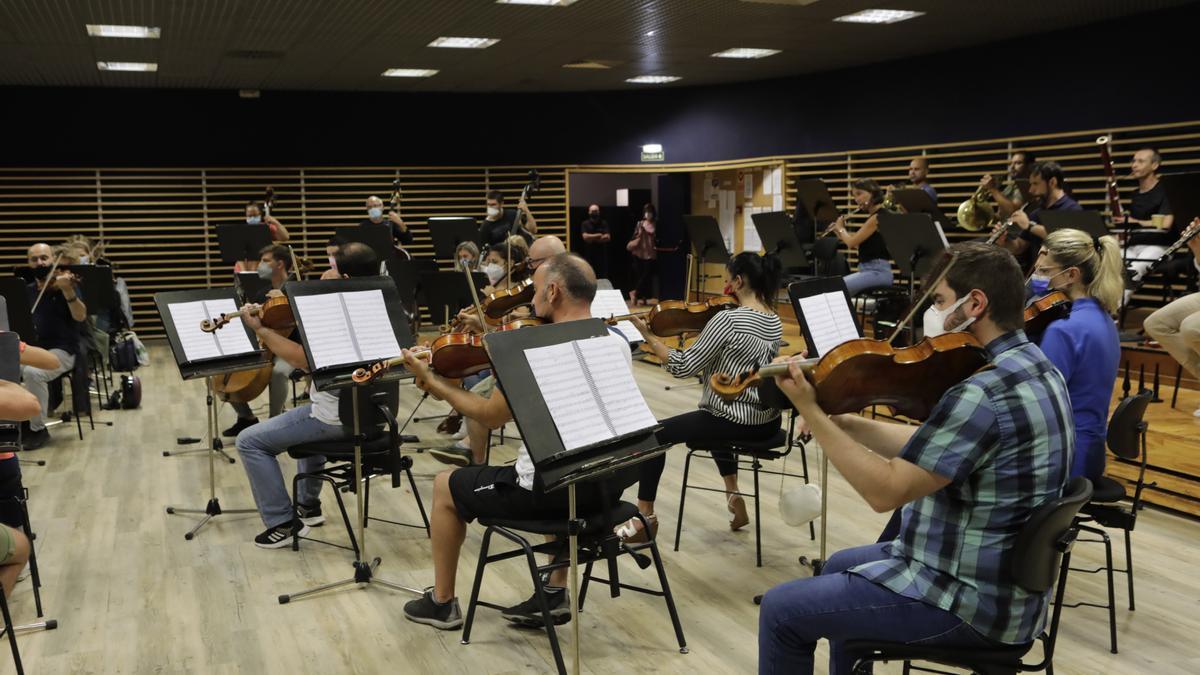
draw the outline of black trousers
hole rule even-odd
[[[657,259],[645,260],[631,255],[633,283],[632,287],[637,293],[640,298],[654,297],[654,289],[658,266]]]
[[[664,427],[656,436],[664,443],[677,444],[700,439],[729,441],[744,440],[765,440],[770,438],[781,428],[778,419],[759,425],[744,425],[721,418],[703,410],[696,410],[659,421]],[[665,453],[640,464],[638,499],[644,501],[655,501],[659,482],[665,468],[666,458]],[[736,475],[738,466],[736,459],[732,453],[714,453],[714,459],[721,476]]]

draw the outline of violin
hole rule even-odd
[[[531,304],[535,291],[532,279],[528,278],[507,289],[494,292],[486,297],[481,303],[483,312],[489,323],[498,323],[503,317],[519,307]]]
[[[1064,292],[1057,290],[1053,290],[1029,303],[1024,310],[1025,332],[1031,336],[1038,336],[1044,333],[1050,323],[1069,315],[1072,303]]]
[[[611,317],[605,321],[610,325],[637,316],[643,318],[653,334],[660,337],[673,337],[688,333],[699,333],[716,313],[737,306],[737,298],[726,295],[712,297],[705,301],[695,302],[688,302],[677,300],[660,301],[648,314],[633,314]]]
[[[296,323],[294,315],[286,296],[281,295],[269,297],[254,313],[260,315],[263,326],[282,334],[287,334],[295,329]],[[245,305],[236,312],[226,313],[215,319],[206,319],[201,322],[201,330],[210,333],[215,331],[230,323],[233,319],[242,317],[252,310],[252,305]]]
[[[483,335],[458,332],[441,335],[427,347],[410,350],[416,357],[429,360],[434,372],[446,378],[459,379],[474,374],[491,367],[490,358],[483,343]],[[404,357],[395,357],[355,370],[350,379],[359,384],[370,382],[395,366],[403,365]],[[516,330],[522,328],[543,325],[544,321],[534,318],[525,318],[499,326],[496,331]]]
[[[797,362],[817,391],[817,402],[826,414],[856,413],[873,405],[888,405],[898,414],[917,420],[927,419],[938,401],[948,389],[988,364],[988,357],[984,346],[970,333],[956,332],[925,338],[912,347],[895,348],[888,341],[863,338],[847,341],[830,350],[821,359],[806,359]],[[765,379],[786,373],[790,364],[783,362],[764,366],[736,376],[719,373],[713,374],[709,384],[713,391],[726,400],[732,400],[743,394],[747,388],[761,384]]]

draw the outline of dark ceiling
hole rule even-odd
[[[1190,3],[1184,0],[581,0],[565,7],[510,5],[485,0],[0,0],[0,85],[291,90],[454,91],[458,92],[603,90],[645,87],[624,82],[629,76],[662,74],[680,76],[679,86],[765,79],[860,65],[1055,30]],[[834,23],[834,17],[868,8],[912,9],[926,15],[890,26]],[[87,23],[151,25],[163,29],[159,40],[92,38],[84,32]],[[425,46],[437,36],[499,37],[500,43],[484,50],[438,49]],[[783,53],[757,60],[711,59],[710,53],[734,47],[774,48]],[[96,61],[143,61],[159,63],[158,73],[98,72]],[[380,73],[391,67],[439,69],[438,75],[427,79],[383,78]],[[564,69],[564,64],[586,59],[611,64],[609,69]],[[1131,54],[1114,45],[1114,59]]]

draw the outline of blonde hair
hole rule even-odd
[[[525,260],[528,256],[528,245],[525,239],[519,235],[510,235],[506,241],[506,246],[511,249],[511,264]]]
[[[1043,244],[1044,251],[1057,263],[1066,268],[1075,267],[1080,270],[1087,294],[1096,299],[1112,315],[1119,309],[1124,290],[1124,270],[1119,247],[1115,238],[1109,235],[1094,238],[1082,231],[1073,229],[1061,229],[1049,234]]]

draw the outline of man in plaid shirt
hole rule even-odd
[[[841,647],[846,639],[871,639],[965,648],[1031,643],[1043,627],[1048,596],[1026,592],[1009,579],[1010,554],[1019,530],[1037,507],[1061,494],[1073,450],[1073,422],[1065,381],[1023,331],[1024,282],[1018,264],[1005,249],[971,242],[950,247],[959,257],[946,278],[934,291],[926,332],[967,330],[985,345],[992,365],[947,391],[921,427],[886,423],[848,414],[830,418],[816,405],[815,392],[796,367],[778,381],[840,473],[878,513],[902,507],[900,531],[895,540],[840,551],[829,558],[820,576],[784,583],[765,594],[760,615],[759,673],[812,672],[815,645],[822,636],[830,640],[830,673],[848,673],[852,666]]]

